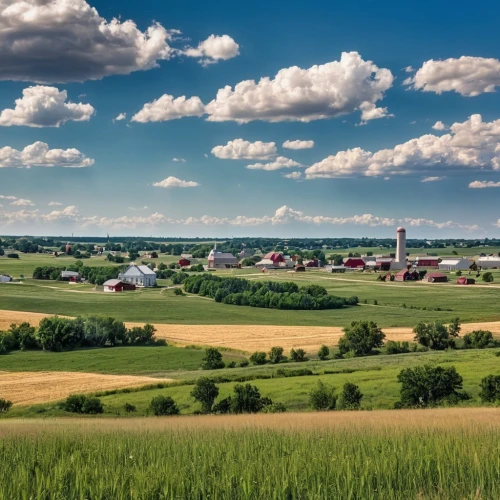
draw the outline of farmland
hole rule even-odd
[[[300,498],[379,498],[390,499],[413,498],[475,498],[494,499],[500,497],[500,487],[498,482],[500,413],[495,409],[446,409],[387,412],[358,412],[211,417],[117,420],[32,420],[3,422],[0,428],[0,498],[19,498],[20,486],[27,498],[114,498],[218,498],[223,499]],[[35,462],[36,473],[31,472]]]

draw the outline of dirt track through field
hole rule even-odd
[[[331,346],[336,345],[343,333],[341,327],[324,327],[257,325],[201,325],[155,324],[157,337],[165,339],[179,345],[199,344],[226,347],[251,352],[258,350],[268,350],[273,346],[278,345],[287,349],[301,347],[311,352],[324,344]],[[33,325],[37,325],[46,314],[0,310],[0,330],[8,328],[11,323],[29,322]],[[498,322],[468,323],[462,325],[462,334],[468,333],[474,330],[490,330],[495,336],[500,337],[500,321]],[[411,328],[383,328],[388,340],[412,341],[414,336]],[[140,323],[127,323],[127,326],[140,326]]]
[[[155,378],[139,376],[107,375],[88,373],[64,372],[0,372],[0,396],[18,405],[29,405],[60,400],[71,394],[80,393],[90,393],[98,391],[140,386],[159,382]]]

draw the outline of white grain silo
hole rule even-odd
[[[406,229],[400,226],[397,230],[397,239],[396,262],[402,265],[406,264]]]

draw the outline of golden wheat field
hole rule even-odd
[[[336,345],[343,334],[341,327],[319,327],[259,325],[203,325],[155,324],[157,338],[163,338],[177,345],[199,344],[226,347],[251,352],[258,350],[269,350],[272,346],[279,345],[287,349],[300,347],[310,351],[315,350],[322,345]],[[27,321],[36,326],[46,314],[14,311],[0,310],[0,330],[8,328],[10,324]],[[500,336],[500,321],[498,322],[468,323],[462,325],[462,335],[478,329],[489,330],[496,336]],[[412,341],[414,336],[411,328],[398,327],[396,328],[387,328],[383,330],[389,340]],[[139,323],[127,323],[127,326],[143,326]]]
[[[107,375],[88,373],[62,372],[0,372],[0,393],[3,397],[17,405],[29,405],[61,400],[71,394],[84,392],[89,393],[98,391],[140,386],[157,382],[157,379],[141,376]]]

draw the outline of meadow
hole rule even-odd
[[[206,498],[239,500],[308,498],[317,500],[337,498],[354,499],[496,499],[500,497],[500,412],[496,409],[447,409],[382,412],[350,412],[276,415],[179,417],[124,420],[104,419],[24,421],[0,421],[0,499],[26,498],[39,499],[141,499]]]

